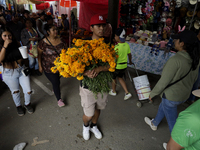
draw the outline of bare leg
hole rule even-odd
[[[95,124],[96,124],[100,115],[100,110],[99,109],[95,109],[95,113],[93,117],[92,118],[92,123]]]
[[[126,83],[125,82],[123,78],[118,78],[119,81],[124,90],[126,94],[129,93],[127,89]]]
[[[83,121],[85,126],[88,126],[90,121],[91,121],[92,117],[89,117],[84,114],[83,117]]]
[[[99,109],[95,109],[95,111],[94,116],[90,117],[89,117],[84,114],[83,117],[83,121],[85,126],[88,126],[89,123],[92,119],[92,123],[95,124],[96,124],[100,115],[100,110]]]
[[[116,87],[117,81],[116,79],[113,79],[112,84],[112,90],[115,94],[116,91]]]

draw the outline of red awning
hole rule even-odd
[[[50,7],[50,5],[47,1],[46,3],[36,4],[36,9],[38,10],[42,10],[46,9]]]
[[[90,20],[93,15],[98,14],[99,14],[107,18],[108,14],[108,6],[109,8],[108,2],[105,6],[105,4],[101,4],[91,3],[81,2],[80,4],[79,21],[79,27],[82,28],[86,29],[86,30],[90,31]],[[117,12],[121,12],[120,11],[121,2],[119,0],[119,11]],[[118,21],[119,23],[120,13],[114,15],[118,15]],[[101,1],[101,0],[94,0],[92,0],[97,2]],[[83,1],[91,1],[89,0],[80,0]],[[102,2],[103,1],[104,1],[106,0],[102,0]]]
[[[108,5],[108,0],[72,0],[74,1],[78,1],[87,3],[100,4],[104,5]]]
[[[58,0],[37,0],[40,1],[60,1]]]
[[[70,0],[61,0],[60,2],[60,6],[65,7],[69,7],[70,3]],[[71,0],[71,7],[73,7],[77,6],[76,1]]]
[[[60,1],[58,0],[38,0],[41,1]]]

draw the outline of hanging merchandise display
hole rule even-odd
[[[32,14],[33,7],[32,4],[29,4],[29,10]]]
[[[76,1],[73,1],[73,0],[62,0],[60,1],[60,6],[62,6],[62,7],[74,7],[77,6]],[[71,3],[71,6],[70,6],[70,3]],[[70,2],[71,1],[71,2]]]
[[[200,26],[200,21],[198,20],[196,20],[194,24],[194,28],[198,30],[199,30]]]
[[[0,5],[4,7],[5,9],[6,5],[6,1],[4,0],[0,0]]]
[[[40,1],[60,1],[58,0],[37,0]]]
[[[122,0],[120,12],[121,17],[120,18],[120,26],[126,28],[131,28],[139,26],[143,26],[143,28],[148,28],[146,27],[150,25],[150,23],[153,23],[154,19],[152,15],[152,14],[154,10],[154,5],[155,0],[143,0],[139,1],[133,0]],[[135,31],[137,30],[132,29]],[[159,15],[158,13],[157,15]],[[156,13],[155,14],[156,16]]]
[[[176,34],[182,32],[187,29],[191,30],[195,32],[198,38],[200,37],[200,0],[122,0],[120,12],[120,26],[126,30],[126,41],[129,45],[133,58],[132,59],[138,68],[140,70],[157,74],[161,74],[164,65],[172,55],[173,56],[177,51],[174,44],[174,39],[171,38],[173,34]]]
[[[52,13],[48,15],[53,15],[53,6],[51,4],[50,9],[50,13]]]
[[[13,1],[11,0],[6,0],[6,3],[8,10],[14,10],[13,3]]]
[[[47,0],[44,0],[42,1],[38,0],[16,0],[16,4],[39,4],[44,3],[42,2]]]
[[[36,9],[38,10],[42,10],[46,9],[50,7],[50,5],[47,1],[46,3],[36,4]]]
[[[87,3],[97,4],[108,5],[108,0],[75,0],[73,1],[78,1],[82,2]]]
[[[198,0],[121,0],[120,19],[120,27],[125,27],[128,38],[131,42],[142,43],[140,44],[146,45],[153,46],[158,48],[158,45],[155,45],[155,42],[161,42],[162,40],[162,49],[165,44],[163,44],[169,41],[171,35],[183,31],[181,30],[188,29],[193,30],[197,32],[200,28],[200,8]],[[143,36],[143,35],[139,33],[148,33],[147,36]]]

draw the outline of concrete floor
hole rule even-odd
[[[166,120],[164,119],[159,126],[157,131],[152,131],[148,125],[144,121],[144,116],[155,117],[160,102],[160,98],[157,98],[153,104],[145,103],[140,109],[136,105],[138,98],[129,78],[126,79],[127,86],[133,97],[129,100],[125,101],[123,100],[124,92],[121,86],[117,86],[117,91],[118,95],[116,97],[110,96],[108,98],[109,100],[106,109],[101,112],[98,124],[99,128],[102,132],[103,136],[101,140],[96,139],[92,133],[89,141],[85,141],[82,137],[82,119],[83,111],[80,103],[79,88],[79,82],[74,78],[61,78],[61,83],[62,97],[67,105],[62,108],[58,108],[55,96],[50,92],[52,88],[50,83],[44,75],[40,76],[31,76],[31,83],[34,93],[32,95],[32,103],[35,108],[35,112],[31,115],[27,113],[22,117],[17,116],[16,109],[9,90],[4,83],[0,83],[0,150],[12,150],[15,145],[22,142],[28,143],[24,150],[163,150],[162,143],[168,141],[170,137],[168,126]],[[151,86],[154,87],[160,76],[147,73]],[[44,140],[48,140],[50,142],[34,146],[31,146],[35,137],[39,137],[38,141]],[[184,104],[177,109],[180,111],[184,110],[188,105]],[[135,77],[136,75],[133,69],[129,69],[132,77]],[[40,86],[47,87],[46,92]],[[140,75],[144,74],[146,73],[139,71]],[[23,101],[23,94],[20,95]]]

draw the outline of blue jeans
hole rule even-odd
[[[199,67],[198,77],[196,81],[193,86],[190,96],[188,99],[188,101],[194,101],[195,99],[195,97],[192,93],[192,91],[197,90],[200,84],[200,69]]]
[[[176,122],[177,116],[178,118],[177,107],[178,105],[184,102],[184,101],[182,102],[170,101],[165,98],[162,98],[162,102],[160,103],[158,111],[156,116],[152,122],[155,126],[158,126],[160,122],[161,122],[164,117],[166,117],[168,124],[170,132],[171,133],[174,126]]]
[[[31,57],[28,53],[29,65],[30,69],[36,68],[34,69],[37,70],[39,69],[38,58],[35,58]]]
[[[16,106],[17,107],[21,105],[20,93],[20,86],[19,86],[20,84],[23,90],[25,102],[25,105],[28,105],[30,102],[31,96],[32,95],[27,93],[30,92],[31,92],[30,81],[30,80],[29,76],[24,76],[21,72],[21,70],[24,68],[20,66],[19,67],[13,70],[13,69],[4,68],[2,74],[3,80],[7,85],[9,88],[11,92],[14,102]],[[19,91],[18,93],[15,93],[15,91]]]

